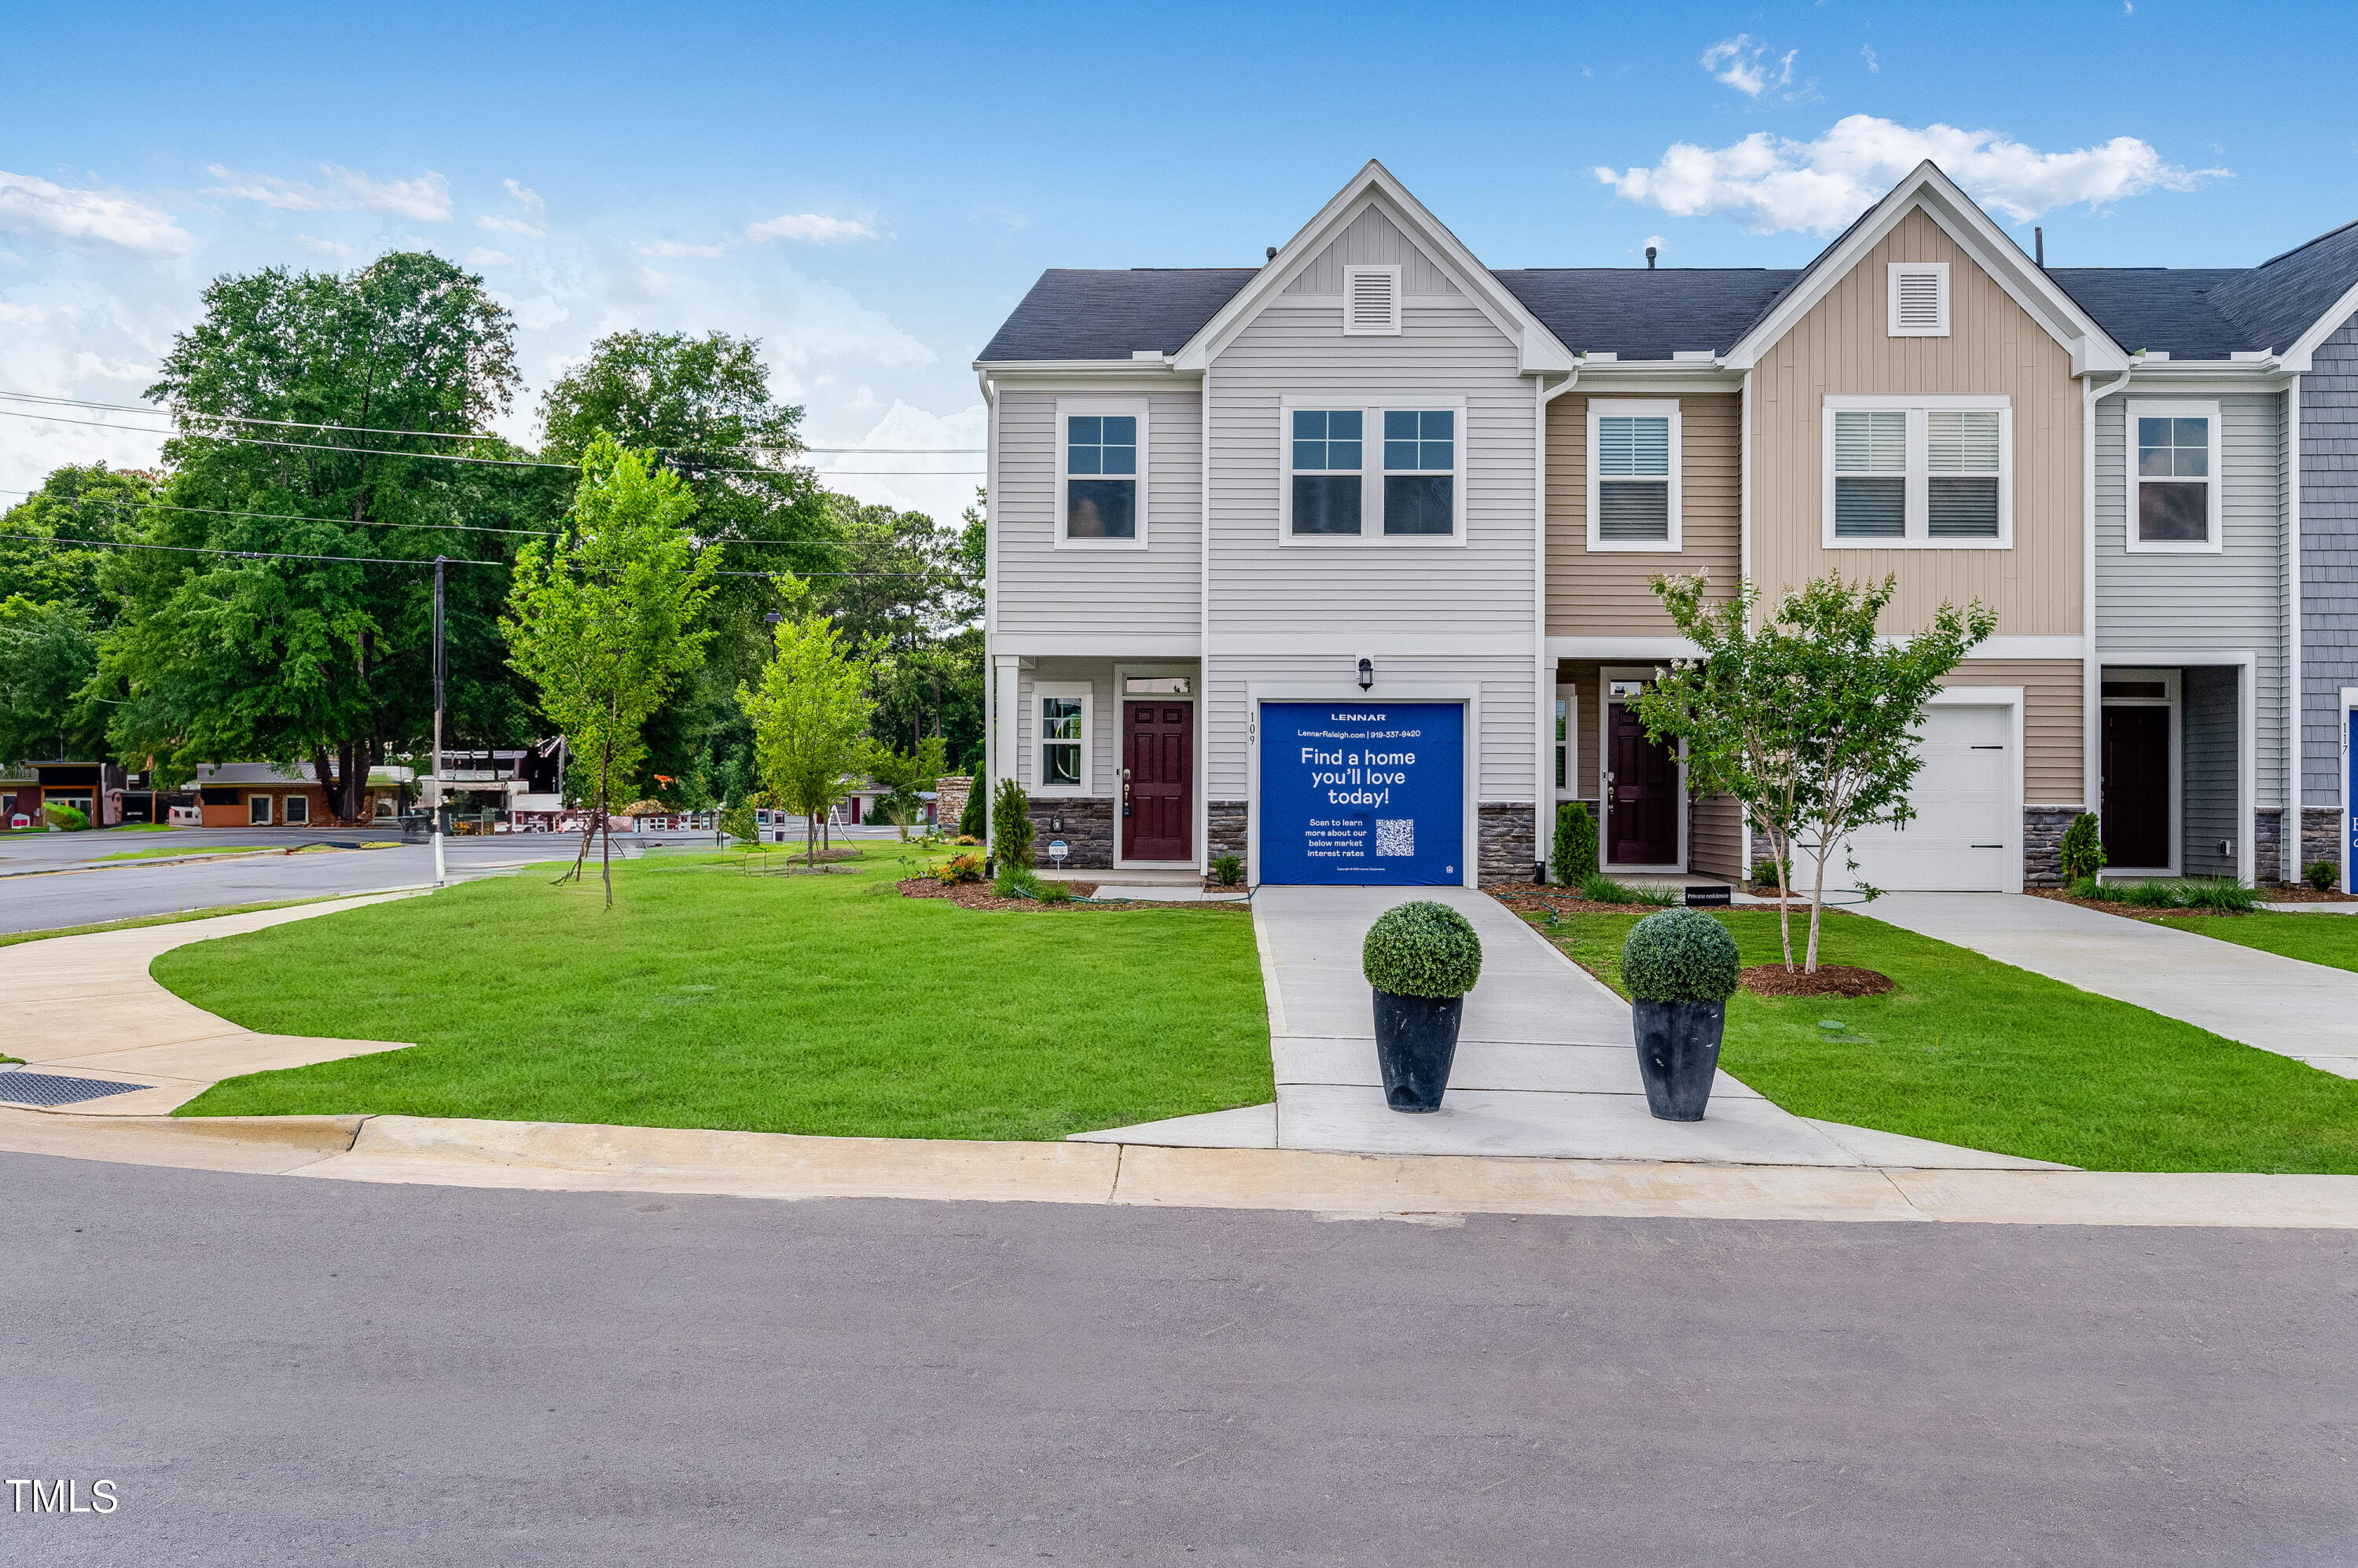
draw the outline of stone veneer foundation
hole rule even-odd
[[[1249,820],[1249,803],[1241,801],[1212,801],[1207,807],[1206,836],[1206,863],[1224,855],[1234,854],[1241,860],[1249,859],[1248,831]]]
[[[1534,806],[1530,803],[1486,802],[1477,806],[1478,857],[1477,881],[1482,884],[1529,881],[1536,862]]]
[[[2300,868],[2304,872],[2308,865],[2319,860],[2328,861],[2339,868],[2342,865],[2342,813],[2340,807],[2305,807],[2301,814]]]
[[[1055,865],[1046,848],[1051,838],[1065,840],[1070,853],[1063,863],[1065,869],[1111,869],[1114,860],[1115,803],[1109,799],[1082,798],[1032,799],[1027,813],[1034,828],[1033,864],[1041,868]]]
[[[2255,811],[2253,881],[2258,883],[2274,883],[2283,880],[2282,808],[2259,807]]]
[[[2061,838],[2082,808],[2078,806],[2028,806],[2024,809],[2023,845],[2025,887],[2059,888],[2062,882],[2060,852]]]

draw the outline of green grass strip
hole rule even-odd
[[[1877,969],[1897,981],[1896,991],[1870,999],[1768,999],[1740,991],[1730,1002],[1722,1065],[1782,1108],[1801,1115],[1991,1151],[2103,1170],[2358,1173],[2358,1083],[1870,918],[1828,912],[1820,961]],[[1620,944],[1639,914],[1572,914],[1551,935],[1570,957],[1618,989]],[[1714,912],[1734,933],[1746,965],[1781,961],[1773,912]],[[2242,928],[2262,918],[2340,926],[2340,917],[2286,916],[2188,919],[2188,929]]]
[[[2320,965],[2358,972],[2358,914],[2265,913],[2234,917],[2162,917],[2153,923]]]
[[[1206,917],[1202,909],[980,912],[898,895],[899,857],[876,851],[845,873],[748,874],[741,856],[665,857],[615,866],[616,908],[604,909],[594,862],[585,883],[559,886],[531,873],[174,950],[156,962],[154,976],[189,1001],[262,1032],[416,1042],[416,1048],[227,1080],[182,1109],[196,1116],[383,1113],[848,1135],[1032,1140],[1272,1100],[1267,1015],[1249,919]]]

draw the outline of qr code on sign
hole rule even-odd
[[[1376,819],[1375,824],[1375,854],[1379,857],[1412,858],[1414,854],[1414,819]]]

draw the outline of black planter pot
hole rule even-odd
[[[1462,1015],[1463,997],[1434,998],[1390,993],[1379,989],[1373,991],[1377,1046],[1388,1105],[1401,1112],[1431,1112],[1439,1110],[1453,1063]]]
[[[1694,1121],[1703,1119],[1714,1083],[1725,1024],[1725,1002],[1685,1001],[1667,1002],[1641,1000],[1634,1002],[1635,1038],[1640,1073],[1651,1114],[1659,1119]]]

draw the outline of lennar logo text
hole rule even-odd
[[[118,1506],[115,1481],[102,1478],[90,1484],[85,1494],[80,1482],[64,1478],[52,1483],[29,1478],[8,1478],[4,1482],[12,1492],[13,1512],[99,1514],[111,1514]]]

